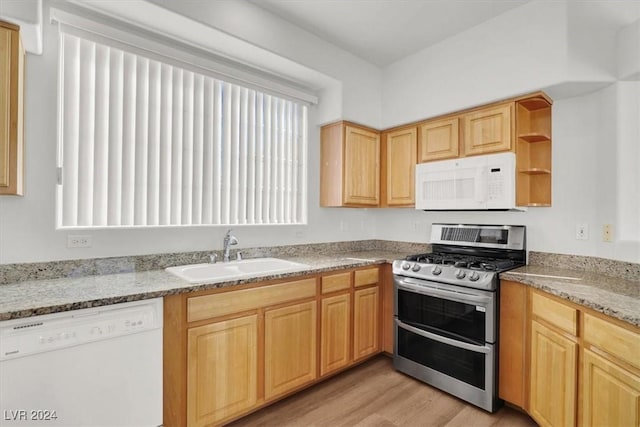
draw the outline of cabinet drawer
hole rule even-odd
[[[322,277],[321,281],[322,285],[322,294],[324,294],[341,290],[347,289],[350,287],[351,279],[350,281],[351,275],[349,271],[344,273],[334,274]]]
[[[561,329],[575,336],[577,335],[577,310],[557,301],[551,299],[534,291],[532,295],[532,314]]]
[[[588,314],[584,314],[584,340],[589,343],[626,362],[636,367],[640,368],[640,360],[637,355],[640,355],[640,335],[629,330],[594,316]]]
[[[187,302],[187,320],[190,322],[217,317],[267,306],[315,296],[316,292],[316,278],[311,278],[291,282],[254,288],[202,296],[189,298]]]
[[[379,270],[376,266],[375,268],[371,268],[362,270],[355,271],[354,286],[357,287],[369,285],[373,284],[377,284],[379,281]]]

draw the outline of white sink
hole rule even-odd
[[[277,273],[294,272],[308,269],[309,265],[275,258],[257,258],[237,261],[212,263],[195,264],[171,267],[165,268],[166,271],[192,283],[198,283],[211,281],[230,280]]]

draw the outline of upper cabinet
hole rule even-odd
[[[20,38],[19,27],[8,23],[0,22],[0,195],[23,195],[23,125],[22,121],[23,113],[23,76],[24,54]]]
[[[516,207],[551,206],[551,118],[552,102],[542,91],[531,94],[457,112],[392,129],[381,132],[344,121],[323,126],[321,132],[321,184],[320,205],[324,207],[396,207],[415,206],[415,164],[420,163],[503,152],[516,152]]]
[[[464,149],[465,156],[474,155],[487,154],[512,150],[512,130],[513,103],[505,103],[466,114],[462,116],[464,135],[463,133]]]
[[[350,206],[359,207],[374,207],[379,205],[380,199],[380,135],[377,131],[346,122],[338,122],[323,127],[321,131],[321,182],[320,205],[324,207]]]
[[[419,125],[418,162],[420,163],[437,160],[441,160],[455,158],[459,157],[459,117],[452,117],[443,119],[429,121]]]
[[[415,165],[417,162],[417,127],[410,127],[384,133],[382,139],[382,154],[381,158],[382,170],[382,180],[381,184],[382,196],[382,206],[391,206],[395,207],[406,206],[413,206],[415,203]]]

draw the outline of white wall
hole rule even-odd
[[[309,161],[309,224],[305,226],[253,226],[236,228],[241,247],[375,238],[427,242],[431,222],[469,222],[526,224],[529,228],[529,249],[541,251],[582,254],[640,262],[638,239],[634,239],[634,203],[622,203],[619,193],[638,192],[637,182],[626,179],[629,170],[639,169],[627,154],[637,154],[637,131],[629,128],[638,122],[633,95],[638,93],[637,82],[622,83],[587,95],[556,100],[554,105],[553,156],[553,208],[530,209],[527,213],[482,213],[476,212],[438,213],[401,209],[319,209],[319,124],[334,116],[381,128],[463,108],[569,81],[570,64],[567,9],[562,2],[533,2],[381,70],[245,2],[179,2],[175,0],[153,0],[201,20],[256,47],[337,81],[340,94],[330,87],[332,109],[313,107],[310,112]],[[26,102],[26,191],[24,197],[0,197],[0,263],[25,262],[198,250],[220,249],[226,227],[168,228],[92,231],[93,247],[86,249],[66,249],[67,231],[55,231],[54,216],[57,79],[57,29],[48,22],[48,0],[44,3],[44,55],[27,55]],[[603,223],[630,224],[630,240],[617,239],[614,244],[599,241],[600,227]],[[589,223],[591,239],[575,241],[575,223]],[[251,17],[253,25],[233,17]]]

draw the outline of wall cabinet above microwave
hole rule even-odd
[[[382,207],[415,205],[417,188],[412,188],[415,164],[507,152],[515,154],[515,167],[511,168],[515,185],[515,207],[551,206],[551,99],[541,92],[531,94],[465,110],[430,119],[393,128],[381,132],[346,122],[340,122],[323,126],[321,134],[321,206]]]

